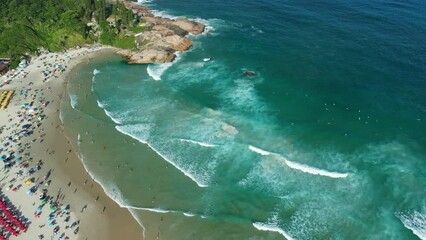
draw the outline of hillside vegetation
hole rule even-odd
[[[8,57],[17,60],[22,56],[26,54],[36,53],[38,49],[43,48],[53,52],[79,45],[89,44],[100,41],[101,43],[116,46],[122,48],[133,48],[135,47],[133,34],[124,34],[126,28],[143,30],[137,27],[139,19],[121,3],[112,5],[103,0],[0,0],[1,4],[0,11],[0,57]],[[105,20],[109,18],[114,20],[112,23]]]

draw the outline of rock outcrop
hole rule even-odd
[[[159,63],[172,62],[176,56],[174,53],[163,50],[149,49],[145,49],[140,51],[122,50],[116,53],[128,59],[128,63],[131,64],[140,64]]]
[[[172,24],[186,31],[196,35],[201,33],[204,31],[205,27],[203,24],[186,19],[176,19],[176,20],[169,22]]]
[[[193,45],[190,39],[185,36],[189,33],[196,35],[202,33],[206,27],[202,24],[197,22],[182,18],[174,20],[155,16],[147,8],[128,1],[122,0],[126,7],[131,10],[143,20],[143,25],[149,29],[135,35],[137,46],[137,50],[122,50],[117,53],[127,58],[130,64],[138,64],[159,63],[170,62],[174,60],[176,51],[186,51]]]

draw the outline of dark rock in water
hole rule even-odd
[[[252,76],[256,75],[256,72],[252,71],[245,71],[244,74],[248,76]]]

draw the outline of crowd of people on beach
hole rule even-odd
[[[9,85],[14,81],[19,79],[27,81],[25,88],[15,91],[15,97],[13,103],[18,110],[14,112],[7,111],[0,114],[7,114],[7,122],[0,126],[0,160],[4,163],[0,181],[1,188],[9,194],[16,192],[25,191],[28,195],[28,201],[33,201],[34,213],[34,219],[40,218],[47,215],[48,224],[42,224],[37,227],[41,229],[49,227],[52,234],[51,239],[56,236],[59,240],[70,239],[70,234],[78,234],[80,221],[76,219],[71,206],[64,202],[65,194],[61,190],[53,192],[49,190],[52,181],[51,176],[54,169],[45,169],[43,159],[34,159],[30,151],[34,144],[43,144],[46,135],[45,126],[48,117],[45,113],[45,108],[54,99],[47,99],[44,92],[51,89],[35,88],[29,78],[25,79],[29,73],[20,69],[3,77]],[[7,239],[12,235],[16,236],[31,227],[31,220],[17,211],[12,202],[3,194],[3,198],[0,202],[0,239]],[[63,73],[67,68],[67,64],[73,56],[62,56],[54,54],[49,56],[54,63],[43,61],[43,66],[36,66],[42,68],[43,82],[51,80]],[[44,154],[52,155],[56,152],[47,148]],[[49,237],[41,234],[37,238],[42,239]],[[47,56],[40,56],[41,60]]]
[[[11,176],[1,181],[6,186],[5,190],[20,191],[26,185],[30,188],[25,192],[29,195],[33,195],[39,193],[38,204],[35,203],[36,207],[34,214],[34,218],[40,218],[43,211],[49,211],[48,220],[48,226],[53,228],[51,233],[54,235],[59,234],[61,221],[64,229],[74,228],[73,232],[77,234],[79,230],[77,221],[71,222],[70,205],[64,205],[61,201],[62,197],[60,192],[50,195],[48,188],[51,182],[50,177],[52,169],[48,169],[46,173],[42,179],[34,177],[35,173],[43,170],[43,161],[33,159],[29,152],[32,143],[42,143],[46,135],[43,125],[44,120],[48,117],[44,113],[43,109],[48,101],[44,97],[43,92],[37,89],[27,89],[19,92],[18,95],[23,103],[18,111],[8,116],[8,126],[4,125],[0,127],[3,137],[1,138],[2,146],[0,150],[1,158],[4,164],[3,170],[6,176]],[[58,239],[70,239],[63,232]],[[17,235],[17,231],[9,230],[12,235]],[[9,225],[2,224],[7,230]],[[42,239],[45,237],[41,234],[38,238]],[[19,228],[25,232],[26,228]],[[14,172],[14,174],[9,174],[9,172]],[[46,226],[39,226],[41,228]]]

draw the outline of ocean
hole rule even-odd
[[[153,0],[142,3],[153,9],[157,15],[197,19],[208,26],[203,35],[191,36],[193,48],[180,54],[172,64],[128,65],[120,58],[112,55],[86,64],[73,73],[68,88],[70,98],[63,101],[61,113],[67,134],[73,139],[87,170],[122,207],[127,207],[143,228],[146,239],[426,239],[426,17],[426,2],[417,0],[399,1],[296,1],[274,0],[194,1]],[[255,71],[255,76],[246,76],[245,71]],[[204,62],[205,57],[211,57],[212,61]]]

